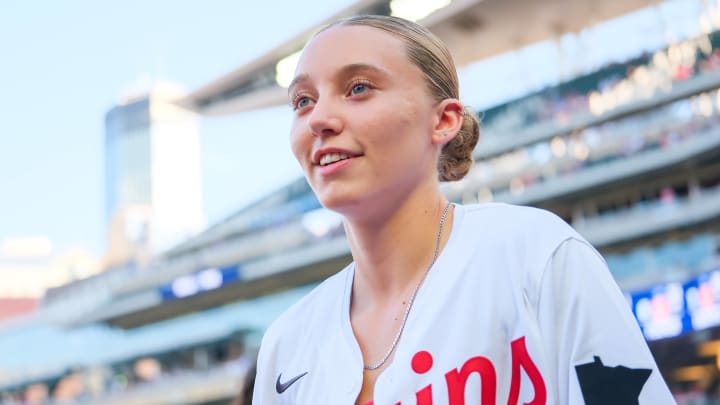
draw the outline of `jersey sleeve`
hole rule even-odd
[[[555,396],[560,404],[661,404],[676,404],[661,375],[627,302],[611,275],[604,260],[597,251],[584,240],[573,237],[565,240],[555,250],[546,264],[540,279],[538,299],[538,320],[540,332],[547,352],[551,375],[557,380],[547,388],[557,390]]]

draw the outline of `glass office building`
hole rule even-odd
[[[195,114],[174,104],[174,100],[183,95],[182,91],[169,84],[157,85],[146,93],[127,97],[106,113],[105,128],[105,216],[108,227],[108,261],[111,265],[124,264],[142,257],[148,258],[168,248],[200,230],[204,224],[202,206],[199,137]]]

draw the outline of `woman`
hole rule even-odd
[[[632,404],[674,403],[623,297],[597,251],[555,215],[537,209],[497,204],[466,206],[449,204],[439,188],[439,182],[460,180],[471,167],[471,154],[479,135],[478,121],[460,102],[455,68],[447,48],[424,27],[393,17],[361,16],[335,22],[315,35],[304,50],[288,93],[295,116],[291,136],[292,149],[316,195],[324,206],[342,214],[354,262],[323,283],[278,319],[267,331],[260,350],[254,404],[506,404]]]

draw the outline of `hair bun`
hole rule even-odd
[[[480,126],[478,118],[469,108],[465,107],[463,111],[463,122],[461,128],[455,137],[449,142],[443,146],[438,163],[439,180],[444,182],[461,180],[469,171],[472,166],[473,162],[472,154],[479,139],[480,131]]]

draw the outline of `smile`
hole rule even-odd
[[[342,160],[349,159],[351,156],[347,154],[343,153],[329,153],[324,155],[320,158],[319,163],[321,166],[325,166]]]
[[[339,153],[329,153],[322,157],[317,167],[320,174],[324,176],[330,176],[345,170],[349,166],[356,160],[357,156]]]

